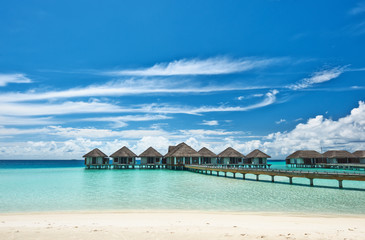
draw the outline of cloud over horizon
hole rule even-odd
[[[151,67],[142,69],[135,69],[112,71],[105,72],[106,75],[119,76],[163,76],[186,75],[210,75],[229,74],[236,73],[269,66],[282,62],[285,58],[248,58],[234,59],[226,57],[214,57],[216,58],[198,59],[183,59],[177,60],[167,63],[158,63]]]

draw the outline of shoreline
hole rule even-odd
[[[52,212],[4,213],[0,214],[0,239],[84,239],[175,239],[179,240],[186,239],[256,239],[261,238],[276,239],[359,239],[365,235],[365,215],[321,214],[264,212],[234,212],[167,210],[129,210],[117,211],[86,211]]]

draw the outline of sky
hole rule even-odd
[[[321,152],[336,149],[352,151],[365,150],[365,1],[316,1],[266,0],[242,1],[224,0],[145,1],[139,0],[127,1],[68,1],[37,0],[27,1],[4,1],[0,10],[0,159],[79,159],[95,147],[109,155],[125,145],[138,155],[150,146],[165,154],[169,145],[185,142],[197,150],[205,146],[217,153],[230,146],[245,154],[257,148],[271,155],[273,159],[282,159],[296,150],[309,149]]]

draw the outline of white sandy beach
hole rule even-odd
[[[208,212],[156,211],[132,212],[84,212],[62,213],[16,213],[0,215],[0,239],[86,239],[90,240],[97,239],[182,239],[284,239],[364,239],[365,233],[365,216],[361,215],[356,216],[295,214],[281,213],[242,213]]]

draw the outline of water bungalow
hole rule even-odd
[[[113,168],[129,168],[130,166],[133,168],[135,168],[135,164],[136,164],[135,158],[138,156],[130,150],[130,149],[125,146],[123,146],[123,147],[111,155],[110,156],[112,159],[113,157]]]
[[[109,166],[109,159],[107,155],[97,148],[96,148],[91,151],[83,156],[84,159],[85,157],[85,161],[84,163],[87,168],[103,168],[107,166]]]
[[[329,164],[342,164],[359,163],[359,158],[351,153],[347,151],[343,150],[333,150],[323,153],[323,157],[326,159],[326,163]]]
[[[359,163],[361,164],[365,164],[365,150],[361,150],[353,152],[353,156],[354,155],[359,158]]]
[[[286,164],[291,166],[292,167],[313,167],[317,164],[320,163],[324,163],[323,155],[316,151],[312,150],[299,150],[286,157]]]
[[[199,156],[200,156],[198,152],[188,145],[186,143],[182,142],[176,146],[171,146],[170,145],[168,153],[164,156],[167,160],[167,164],[169,168],[173,168],[174,169],[183,167],[183,165],[198,164],[199,164]]]
[[[208,165],[212,164],[213,165],[217,164],[217,155],[205,147],[203,147],[198,151],[200,158],[200,164]]]
[[[161,154],[156,150],[152,147],[149,147],[149,148],[139,155],[139,156],[141,159],[141,166],[156,168],[156,167],[160,168],[162,164],[162,159],[163,155]]]
[[[219,164],[226,165],[243,165],[243,160],[245,157],[244,155],[231,147],[229,147],[217,155],[218,159],[217,163]]]
[[[245,165],[246,164],[259,165],[257,166],[263,165],[267,165],[267,158],[271,158],[272,157],[263,152],[257,149],[256,149],[249,153],[244,160]]]

